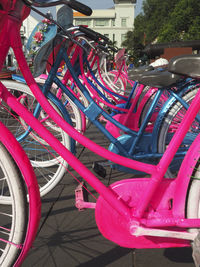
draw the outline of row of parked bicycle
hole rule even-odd
[[[2,80],[0,84],[1,106],[0,110],[1,169],[2,177],[0,181],[1,190],[0,201],[2,208],[0,214],[2,235],[0,239],[2,253],[0,259],[0,266],[20,266],[29,250],[36,234],[40,215],[40,198],[50,192],[60,181],[68,170],[68,165],[75,169],[80,176],[100,194],[95,204],[86,202],[85,193],[90,193],[81,181],[76,194],[76,205],[79,209],[95,208],[95,218],[100,232],[108,239],[123,247],[136,248],[157,248],[189,246],[197,241],[200,224],[199,213],[200,182],[199,177],[199,153],[200,149],[199,120],[200,87],[199,77],[200,55],[186,55],[173,58],[166,66],[150,65],[128,71],[125,50],[113,48],[108,38],[84,26],[73,26],[73,8],[89,16],[92,12],[90,8],[74,0],[41,0],[27,1],[17,0],[7,7],[5,1],[0,2],[2,8],[0,24],[0,46],[2,53],[0,57],[1,69],[10,46],[13,50],[23,76],[13,75],[13,80]],[[28,67],[22,48],[19,31],[22,21],[30,13],[30,9],[40,13],[35,7],[45,7],[59,4],[65,4],[58,10],[56,22],[49,15],[42,14],[46,19],[35,28],[27,44],[29,50],[34,49],[36,32],[43,30],[43,38],[35,52],[34,71],[35,79]],[[130,173],[130,179],[123,179],[106,187],[88,168],[76,158],[76,148],[79,143],[108,161],[107,165],[122,172]],[[108,140],[110,146],[106,149],[87,138],[88,125],[92,123]],[[110,53],[114,53],[117,69],[109,71],[106,67]],[[99,175],[106,175],[102,164],[96,163]],[[199,267],[198,256],[194,252],[194,263]],[[144,178],[134,178],[138,175]]]

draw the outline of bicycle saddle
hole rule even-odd
[[[143,73],[143,74],[138,75],[136,80],[140,83],[146,85],[153,87],[161,88],[165,88],[174,84],[181,79],[182,76],[181,75],[177,75],[168,71],[165,69],[160,70],[156,69],[155,70]]]
[[[128,73],[128,75],[129,79],[133,80],[137,80],[139,76],[140,77],[143,73],[150,71],[155,69],[151,66],[149,65],[147,66],[143,66],[129,70]]]
[[[154,68],[154,67],[150,65],[147,65],[143,66],[129,70],[128,72],[130,75],[135,74],[144,73],[142,72],[153,70]]]
[[[200,78],[200,54],[193,54],[189,55],[185,55],[177,56],[171,59],[168,66],[168,71],[169,71],[176,74],[187,76],[194,78]]]

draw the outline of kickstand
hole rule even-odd
[[[136,249],[133,249],[132,252],[132,267],[136,267]]]

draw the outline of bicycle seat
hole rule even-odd
[[[149,71],[153,70],[155,69],[151,66],[149,65],[147,66],[142,66],[137,68],[131,69],[132,70],[128,71],[128,75],[129,79],[133,80],[137,80],[139,76],[140,78],[142,74]]]
[[[156,69],[149,65],[147,66],[142,66],[133,70],[130,71],[132,72],[128,72],[129,76],[129,80],[130,79],[135,81],[136,79],[137,81],[141,79],[141,77],[147,73],[148,73],[155,70],[156,72]]]
[[[189,55],[185,55],[177,56],[171,59],[168,66],[168,71],[169,71],[176,74],[187,76],[194,78],[200,78],[200,54],[193,54]]]
[[[181,79],[182,76],[181,75],[177,75],[168,71],[165,69],[159,70],[155,69],[155,70],[143,73],[144,74],[138,75],[137,79],[139,83],[153,87],[161,88],[165,88],[174,84]]]
[[[144,65],[146,66],[141,66],[137,68],[134,68],[128,71],[128,72],[130,75],[135,74],[143,73],[143,72],[152,70],[155,68],[153,66],[149,65]]]

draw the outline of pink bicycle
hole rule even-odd
[[[84,178],[100,195],[95,203],[87,203],[82,199],[81,189],[77,193],[77,207],[82,208],[86,207],[95,208],[95,216],[98,228],[105,237],[123,247],[136,248],[160,248],[189,246],[199,238],[198,234],[200,226],[199,212],[200,196],[199,164],[200,136],[198,135],[188,151],[183,161],[177,177],[172,179],[163,178],[184,137],[188,131],[199,110],[200,90],[197,94],[180,125],[173,137],[160,161],[157,165],[146,164],[117,155],[99,146],[78,132],[64,120],[48,101],[36,84],[28,67],[23,52],[20,37],[20,28],[23,17],[29,14],[31,5],[44,7],[59,4],[65,4],[85,14],[90,15],[92,10],[76,1],[68,0],[55,1],[51,0],[44,0],[26,1],[18,0],[14,1],[1,1],[0,40],[1,53],[0,60],[0,68],[2,68],[4,61],[10,47],[12,47],[24,77],[31,90],[43,108],[58,125],[71,136],[97,154],[111,161],[149,174],[150,178],[138,178],[122,180],[107,187],[100,182],[95,175],[91,172],[52,135],[4,86],[0,84],[2,107],[4,102],[28,124]],[[1,204],[5,204],[1,214],[9,214],[9,206],[11,206],[11,211],[14,216],[5,216],[13,218],[9,224],[1,220],[1,231],[7,233],[8,238],[2,236],[0,240],[2,247],[0,258],[1,266],[20,266],[29,249],[37,231],[40,209],[40,200],[38,186],[30,163],[24,152],[13,136],[1,123],[0,125],[1,130],[0,139],[2,143],[1,154],[5,151],[4,146],[15,161],[15,165],[20,171],[24,180],[18,175],[10,175],[10,184],[8,180],[8,175],[5,176],[10,194],[6,193],[0,197]],[[198,78],[194,68],[200,61],[199,54],[175,58],[169,65],[169,70],[179,74]],[[25,217],[21,207],[25,207],[29,205],[29,211],[26,224],[20,223],[20,231],[16,227],[18,215],[25,221]],[[2,155],[1,160],[3,172],[8,171],[8,166],[14,166],[9,162],[5,163]],[[29,204],[17,198],[18,192],[25,199],[28,192]],[[88,112],[93,111],[93,106],[88,105]],[[16,240],[14,237],[17,232],[19,236]],[[151,81],[156,80],[156,75]],[[2,188],[6,185],[3,181]],[[21,182],[25,187],[20,187]],[[189,61],[193,63],[188,66]]]

